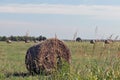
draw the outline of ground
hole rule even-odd
[[[89,42],[65,42],[65,43],[69,48],[71,51],[72,61],[70,69],[70,72],[66,72],[65,70],[67,69],[63,69],[62,72],[57,74],[48,76],[42,75],[30,75],[25,66],[25,56],[26,52],[29,47],[34,45],[38,43],[30,42],[31,43],[18,42],[13,42],[10,44],[9,44],[5,42],[0,42],[0,80],[34,80],[32,79],[38,80],[42,80],[40,79],[47,80],[85,80],[120,80],[120,42],[114,42],[110,44],[105,44],[102,42],[98,42],[94,44],[90,44]]]

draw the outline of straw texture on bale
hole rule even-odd
[[[36,45],[29,48],[26,54],[25,61],[26,67],[30,73],[34,73],[39,74],[44,72],[44,73],[48,74],[53,72],[58,69],[62,66],[62,62],[64,61],[68,63],[69,65],[71,61],[71,56],[69,48],[60,40],[56,39],[49,39],[47,40],[46,40]]]

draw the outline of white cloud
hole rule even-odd
[[[55,5],[49,4],[12,4],[10,5],[1,5],[0,8],[0,13],[16,13],[31,14],[59,14],[74,15],[90,15],[101,18],[106,18],[104,17],[112,18],[116,18],[120,17],[120,6],[103,5],[57,5],[53,4]]]

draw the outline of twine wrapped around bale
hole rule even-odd
[[[25,61],[26,67],[30,73],[34,73],[39,74],[45,72],[43,73],[48,74],[54,72],[56,70],[61,68],[62,66],[63,61],[67,62],[69,65],[71,61],[71,56],[69,48],[61,41],[57,39],[49,39],[47,40],[46,40],[42,42],[41,43],[36,45],[29,48],[26,54]]]

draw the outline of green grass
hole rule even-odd
[[[11,43],[13,44],[8,44],[5,42],[0,42],[0,80],[120,80],[120,42],[115,42],[111,44],[104,44],[101,42],[99,42],[95,44],[91,44],[88,42],[65,42],[70,49],[72,54],[72,61],[70,69],[70,71],[67,71],[67,64],[60,72],[56,72],[53,74],[48,76],[42,75],[33,75],[35,76],[30,75],[25,66],[25,56],[27,49],[31,46],[35,44],[36,43],[30,42],[32,43],[16,42]]]

